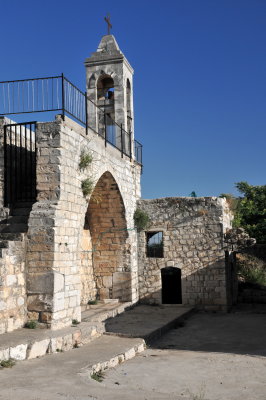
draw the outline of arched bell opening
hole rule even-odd
[[[114,81],[111,76],[105,74],[101,74],[97,82],[97,96],[98,116],[98,133],[104,137],[106,135],[109,142],[116,144],[116,131],[114,122],[115,120],[115,98]]]

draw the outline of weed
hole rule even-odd
[[[92,179],[88,177],[89,178],[87,178],[81,182],[81,187],[84,197],[88,196],[92,192],[93,188],[93,183]]]
[[[98,382],[102,382],[104,378],[104,375],[102,371],[100,371],[93,373],[91,376],[91,378]]]
[[[199,216],[203,216],[208,215],[208,210],[204,209],[200,209],[200,211],[199,209],[197,213]]]
[[[98,304],[98,301],[96,300],[89,300],[87,304],[90,305],[94,305]]]
[[[13,359],[9,359],[7,360],[3,360],[0,362],[0,366],[4,368],[11,368],[15,365],[15,361]]]
[[[137,208],[134,213],[134,221],[135,227],[136,227],[138,231],[143,230],[146,228],[150,220],[148,214],[140,209]]]
[[[78,325],[80,323],[77,319],[73,319],[72,321],[72,325]]]
[[[29,321],[25,323],[25,328],[32,329],[36,329],[37,327],[37,322],[32,320],[33,321]]]
[[[81,153],[80,157],[79,168],[80,170],[84,170],[85,169],[92,163],[93,159],[92,154],[88,153],[84,150]]]
[[[58,348],[57,347],[56,352],[63,352],[63,350]]]
[[[79,348],[79,346],[77,342],[78,341],[76,341],[73,346],[73,348]]]
[[[259,259],[253,256],[245,254],[238,254],[237,257],[237,261],[238,273],[245,283],[258,284],[256,285],[266,286],[266,269],[264,263]]]

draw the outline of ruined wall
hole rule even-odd
[[[127,227],[133,228],[133,217],[136,201],[140,195],[140,167],[126,158],[121,158],[121,154],[111,146],[105,147],[104,141],[92,131],[86,136],[84,128],[66,117],[64,122],[59,116],[57,121],[49,123],[38,123],[36,130],[37,160],[37,183],[38,201],[34,204],[29,220],[27,261],[28,269],[27,277],[28,307],[29,311],[39,313],[40,320],[49,323],[54,330],[71,323],[72,319],[80,319],[81,281],[83,289],[83,300],[92,294],[87,291],[90,285],[86,283],[86,278],[90,279],[91,272],[84,274],[86,256],[82,256],[84,240],[84,227],[85,217],[88,207],[89,196],[85,200],[81,188],[81,181],[88,177],[92,177],[95,186],[100,178],[107,170],[113,176],[119,187],[125,206],[125,217]],[[129,252],[129,267],[131,279],[131,301],[137,301],[137,272],[136,235],[135,231],[129,231],[127,241],[130,247]],[[83,150],[92,152],[93,160],[92,165],[83,171],[79,169],[80,155]],[[88,267],[91,271],[90,258]],[[93,284],[90,289],[93,290]]]
[[[146,234],[143,230],[138,234],[139,262],[139,294],[142,301],[150,303],[161,303],[161,269],[167,267],[176,267],[181,269],[182,289],[182,305],[198,305],[204,307],[225,309],[227,304],[226,289],[225,254],[223,247],[223,235],[230,222],[230,214],[225,200],[211,197],[204,198],[167,198],[151,200],[138,200],[138,207],[147,213],[150,218],[150,224],[147,231],[163,231],[164,258],[150,258],[146,256]]]
[[[15,241],[10,241],[5,244],[6,248],[0,248],[0,334],[14,330],[23,326],[27,318],[26,301],[25,276],[25,240],[17,240]]]

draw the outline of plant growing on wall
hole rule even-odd
[[[80,155],[79,169],[82,171],[86,169],[89,165],[90,166],[93,160],[92,154],[89,152],[87,152],[84,150],[83,149]]]
[[[84,197],[85,197],[91,194],[93,189],[93,180],[89,177],[87,178],[83,180],[82,179],[81,186],[82,190]]]
[[[86,150],[83,149],[80,154],[79,169],[81,171],[83,171],[90,166],[93,160],[93,157],[91,153]],[[81,187],[83,194],[84,198],[91,194],[93,190],[94,182],[91,176],[88,176],[88,177],[82,180],[81,183]]]
[[[144,230],[147,226],[150,220],[148,214],[142,210],[138,208],[137,208],[134,213],[134,222],[135,228],[139,231]]]

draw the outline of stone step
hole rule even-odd
[[[81,322],[80,325],[68,327],[55,331],[41,328],[33,329],[22,328],[12,332],[2,334],[0,344],[0,360],[6,360],[10,358],[17,360],[33,359],[44,355],[48,353],[54,353],[68,351],[79,346],[89,343],[103,334],[104,330],[104,324],[100,324],[87,322]]]
[[[6,250],[9,246],[9,241],[7,240],[0,240],[0,247],[1,249],[6,248]]]
[[[17,223],[15,224],[0,224],[0,234],[3,233],[23,233],[27,232],[28,228],[28,225],[25,223]]]
[[[10,216],[7,218],[2,219],[0,222],[0,227],[1,229],[1,225],[10,224],[18,224],[22,223],[23,224],[27,224],[28,220],[28,216],[22,215],[18,216]]]
[[[126,337],[139,337],[144,339],[147,344],[150,344],[159,338],[169,330],[183,325],[185,320],[186,319],[195,312],[194,307],[187,307],[180,305],[163,305],[159,306],[137,305],[137,306],[105,322],[105,334]]]
[[[29,216],[31,210],[30,208],[26,208],[20,207],[22,208],[16,208],[11,211],[11,215],[14,216]]]
[[[97,305],[86,306],[90,308],[83,311],[82,314],[82,321],[101,322],[106,320],[109,318],[115,317],[117,315],[122,313],[131,306],[131,302],[123,303],[116,303],[106,304],[102,302],[98,302]]]
[[[22,241],[24,237],[23,233],[19,232],[1,232],[0,235],[0,240],[1,242],[12,241]]]

